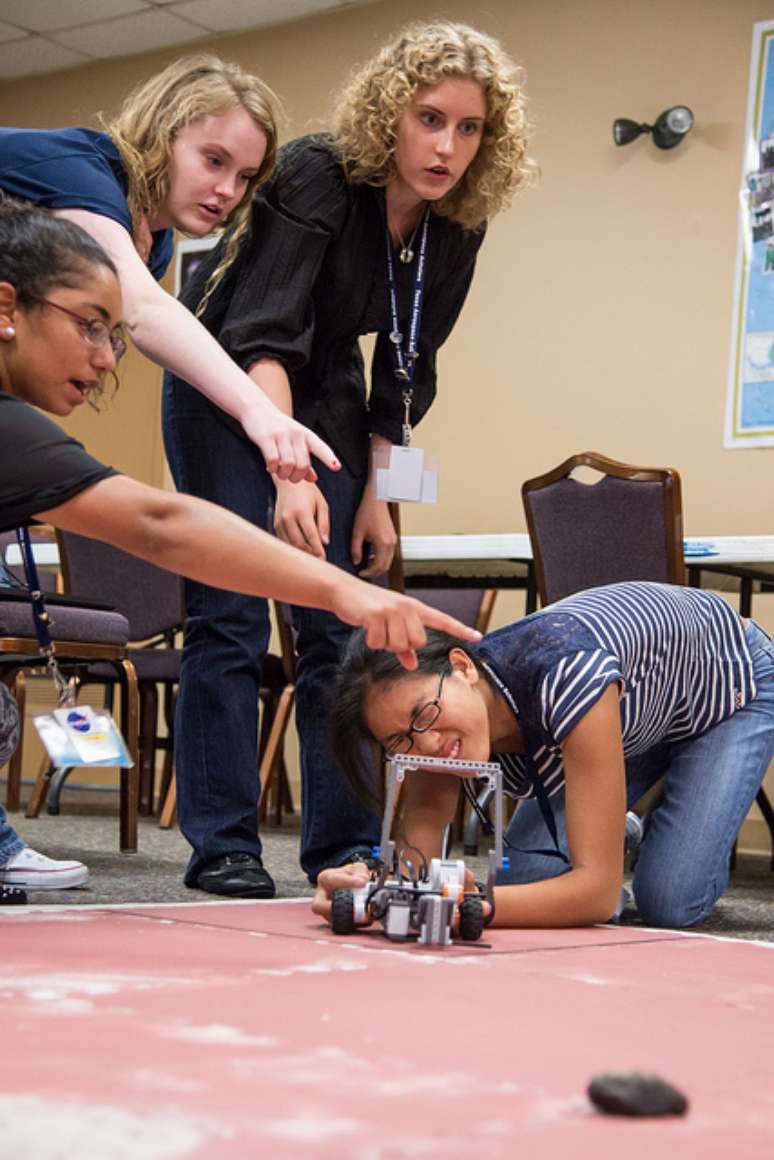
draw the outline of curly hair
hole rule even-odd
[[[173,142],[184,127],[208,115],[218,116],[238,107],[244,108],[267,137],[267,149],[259,170],[247,185],[243,198],[221,225],[229,231],[223,260],[213,274],[207,288],[208,298],[236,255],[240,240],[248,228],[250,204],[254,193],[271,175],[276,161],[278,100],[269,87],[257,77],[211,54],[198,54],[179,59],[137,87],[125,100],[117,116],[111,119],[100,117],[103,126],[118,148],[127,173],[128,188],[127,199],[136,235],[140,219],[157,211],[164,203],[169,191],[168,170]]]
[[[535,163],[526,156],[528,126],[523,72],[507,55],[496,40],[464,24],[442,21],[412,23],[357,71],[339,95],[334,110],[333,133],[336,147],[350,181],[385,186],[396,173],[394,150],[398,125],[418,87],[437,85],[447,78],[460,77],[475,80],[483,90],[487,110],[483,137],[477,154],[456,186],[432,206],[435,212],[474,229],[508,205],[517,188],[530,183],[537,172]]]

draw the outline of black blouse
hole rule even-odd
[[[384,190],[364,184],[349,184],[328,137],[317,134],[292,141],[281,150],[277,172],[254,200],[250,236],[211,299],[202,321],[245,371],[264,356],[282,362],[290,378],[296,418],[319,432],[356,475],[367,471],[369,434],[373,432],[400,443],[403,407],[388,336],[391,325],[386,265]],[[433,214],[429,227],[423,316],[413,385],[412,424],[416,424],[430,407],[436,392],[436,353],[451,331],[467,294],[485,229],[471,230]],[[180,297],[186,306],[195,311],[207,278],[220,260],[220,244],[199,266]],[[405,334],[416,265],[394,262],[400,322]],[[359,336],[377,332],[368,401]]]

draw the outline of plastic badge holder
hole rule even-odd
[[[436,503],[438,495],[438,456],[415,447],[392,445],[378,445],[372,453],[374,463],[377,500],[392,502]]]
[[[87,706],[75,706],[56,709],[51,714],[41,714],[34,717],[33,722],[44,746],[54,765],[59,768],[82,766],[117,766],[127,768],[134,764],[129,755],[126,744],[112,716],[106,711],[96,711]]]

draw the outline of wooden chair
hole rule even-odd
[[[522,486],[522,496],[533,552],[538,595],[543,605],[584,589],[624,580],[649,580],[685,584],[680,474],[669,468],[642,468],[622,463],[593,452],[580,452],[541,476],[526,481]],[[590,468],[602,476],[594,483],[584,483],[573,477],[578,468]]]
[[[139,814],[152,815],[154,805],[156,750],[165,752],[164,774],[159,799],[163,801],[171,776],[174,746],[174,714],[175,694],[180,677],[181,650],[175,647],[175,638],[184,621],[182,581],[179,576],[110,545],[68,532],[57,532],[64,590],[73,600],[98,600],[116,609],[128,620],[130,645],[128,655],[136,669],[139,694]],[[113,685],[116,673],[107,665],[98,663],[88,667],[83,683]],[[158,727],[159,688],[163,690],[165,733],[160,734]],[[62,778],[56,780],[48,799],[55,813]]]
[[[539,600],[545,605],[587,588],[625,580],[646,580],[685,584],[681,488],[679,474],[671,468],[642,468],[619,462],[593,452],[582,452],[572,456],[551,471],[523,483],[522,496],[534,557]],[[772,842],[772,866],[774,870],[774,812],[765,790],[759,789],[756,800],[769,830]],[[571,477],[581,466],[602,474],[598,481],[587,485]]]
[[[483,633],[488,631],[498,590],[492,588],[462,587],[436,588],[414,587],[406,582],[400,543],[400,512],[398,503],[391,503],[388,508],[398,538],[397,547],[390,570],[385,579],[378,578],[377,582],[386,584],[393,590],[405,593],[460,620]]]
[[[122,690],[121,728],[134,764],[130,769],[120,769],[120,850],[134,852],[137,848],[138,727],[138,697],[136,673],[127,653],[128,623],[119,613],[84,607],[55,605],[49,605],[52,638],[56,646],[57,659],[64,672],[76,672],[95,661],[109,662],[117,674]],[[46,662],[39,652],[29,600],[0,595],[0,675],[16,698],[22,720],[25,707],[25,672],[45,667]],[[8,768],[7,805],[10,810],[18,809],[20,800],[21,762],[15,754]],[[34,799],[43,793],[50,768],[47,761],[39,774],[33,794]]]
[[[283,811],[293,813],[293,803],[284,756],[284,740],[295,700],[296,664],[295,640],[290,607],[274,600],[272,604],[280,645],[280,657],[270,654],[265,660],[273,662],[273,675],[264,664],[262,696],[264,710],[262,716],[261,740],[259,747],[259,815],[261,822],[266,821],[270,808],[275,825],[281,823]]]
[[[289,608],[273,600],[272,605],[280,643],[280,655],[266,654],[262,668],[262,682],[259,694],[262,710],[258,753],[259,795],[259,819],[265,823],[270,810],[275,824],[280,824],[283,812],[293,812],[293,803],[283,753],[285,736],[293,708],[295,691],[295,652]],[[162,829],[169,829],[174,824],[176,815],[176,780],[173,774],[163,802],[159,824]]]

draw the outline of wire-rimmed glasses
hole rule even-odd
[[[443,672],[440,677],[436,696],[416,709],[412,716],[407,730],[387,741],[384,746],[384,753],[388,759],[395,756],[409,753],[413,747],[413,735],[429,731],[433,727],[441,712],[440,700],[444,681],[447,674]]]
[[[105,322],[98,318],[85,318],[81,315],[45,297],[33,297],[32,301],[54,308],[67,315],[76,321],[83,338],[94,347],[109,344],[117,361],[125,354],[127,347],[126,340],[118,330],[111,330]]]

